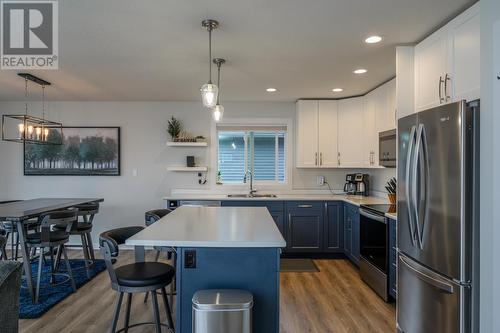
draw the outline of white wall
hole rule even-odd
[[[481,0],[481,139],[481,155],[480,159],[481,167],[481,185],[480,193],[481,197],[480,212],[480,275],[480,331],[485,333],[500,332],[500,213],[497,206],[500,201],[500,176],[498,172],[500,168],[500,134],[498,130],[500,126],[500,81],[495,77],[500,76],[500,0]],[[493,30],[496,21],[496,55],[493,51]]]
[[[105,201],[97,218],[93,234],[95,243],[98,234],[102,231],[113,227],[143,224],[143,215],[145,211],[163,206],[162,197],[169,194],[171,189],[209,189],[208,185],[200,186],[195,174],[166,172],[166,166],[172,164],[185,165],[185,155],[194,154],[199,164],[209,163],[210,152],[205,148],[195,148],[191,150],[180,148],[167,148],[164,143],[169,139],[166,130],[167,121],[172,115],[181,119],[189,132],[209,138],[211,120],[209,112],[203,109],[199,102],[52,102],[49,106],[49,119],[60,121],[66,126],[121,126],[121,177],[45,176],[23,176],[23,166],[22,145],[9,142],[0,142],[0,199],[48,197],[103,197]],[[235,118],[295,118],[295,103],[226,103],[225,108],[225,116]],[[300,170],[294,168],[292,174],[292,189],[321,189],[316,184],[316,175],[324,175],[335,189],[342,189],[345,174],[354,170]],[[372,177],[372,187],[376,190],[383,191],[385,181],[396,173],[394,169],[368,171]],[[0,113],[23,113],[24,103],[3,101],[0,105]],[[39,109],[37,104],[32,104],[34,116]],[[137,170],[137,177],[133,176],[133,169]]]

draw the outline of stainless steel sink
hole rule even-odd
[[[232,198],[275,198],[278,197],[274,194],[228,194],[227,197]]]

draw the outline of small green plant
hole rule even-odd
[[[170,120],[168,122],[168,126],[167,131],[170,136],[174,139],[178,138],[182,130],[182,125],[181,121],[172,116]]]

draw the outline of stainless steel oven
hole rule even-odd
[[[360,273],[363,280],[366,283],[381,297],[386,301],[389,299],[388,294],[388,225],[385,218],[385,205],[368,205],[364,206],[362,205],[359,210],[360,214]]]

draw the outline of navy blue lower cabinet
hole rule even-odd
[[[340,253],[344,252],[344,246],[343,242],[344,238],[343,207],[343,202],[325,202],[324,205],[325,212],[324,221],[324,251],[327,252]]]
[[[356,265],[359,265],[360,249],[360,229],[359,208],[355,205],[344,203],[344,252],[349,259]]]
[[[279,333],[279,299],[280,277],[279,269],[280,255],[278,248],[178,248],[177,265],[177,278],[176,333],[192,333],[192,297],[196,291],[207,289],[241,289],[246,290],[253,294],[254,302],[252,321],[253,332]],[[195,266],[187,265],[186,252],[195,257]]]
[[[397,290],[396,286],[397,266],[396,267],[397,259],[396,234],[396,221],[387,217],[387,221],[389,224],[389,268],[388,266],[389,272],[389,294],[396,300],[396,290]]]
[[[266,207],[269,211],[282,235],[285,239],[284,226],[284,201],[278,201],[248,200],[228,200],[221,202],[221,206],[226,207]]]
[[[287,218],[285,228],[285,237],[287,244],[287,252],[300,252],[304,253],[309,252],[322,252],[323,250],[324,223],[323,219],[324,215],[324,207],[323,209],[324,202],[316,201],[313,202],[309,201],[301,202],[291,201],[286,203],[286,210]]]
[[[282,211],[271,211],[270,213],[279,230],[285,239],[284,224],[284,215]]]

